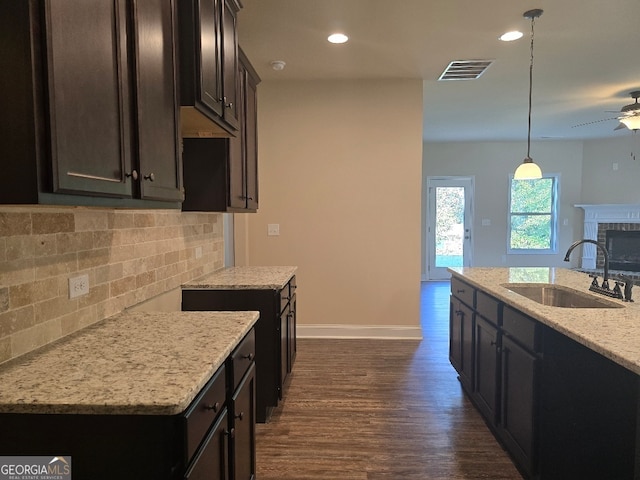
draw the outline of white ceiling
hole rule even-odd
[[[424,139],[428,141],[505,140],[526,140],[531,23],[521,15],[532,8],[542,8],[544,13],[535,23],[532,125],[532,138],[584,139],[631,135],[627,129],[614,131],[619,122],[614,120],[573,128],[574,125],[615,117],[622,106],[632,102],[628,92],[640,89],[640,0],[241,0],[244,6],[239,15],[240,44],[263,80],[421,78],[424,84]],[[492,59],[493,65],[477,80],[437,82],[439,75],[452,60]],[[351,37],[345,45],[330,45],[325,38],[335,30],[342,30]],[[501,33],[515,28],[526,34],[518,41],[507,43],[496,40]],[[286,68],[279,72],[270,69],[272,59],[286,62]]]

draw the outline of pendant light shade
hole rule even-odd
[[[530,155],[531,131],[531,117],[532,95],[533,66],[534,28],[535,19],[541,16],[544,10],[538,9],[533,9],[524,13],[522,16],[531,20],[531,32],[530,55],[529,84],[528,111],[528,123],[527,146],[527,155],[522,163],[516,170],[514,174],[514,179],[520,180],[529,179],[538,179],[542,178],[542,172],[539,166],[533,160]]]
[[[542,173],[540,168],[531,158],[526,157],[523,162],[516,170],[514,174],[514,179],[519,180],[539,179],[542,178]]]

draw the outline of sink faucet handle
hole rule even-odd
[[[622,298],[622,292],[621,287],[623,284],[623,282],[617,281],[615,281],[615,285],[613,289],[613,291],[616,295],[618,298]]]
[[[597,279],[598,279],[598,276],[594,274],[590,274],[589,277],[592,278],[593,278],[591,285],[593,287],[599,287]]]

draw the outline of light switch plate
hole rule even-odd
[[[268,236],[278,236],[279,234],[279,224],[268,224]]]

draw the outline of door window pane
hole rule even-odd
[[[435,267],[458,267],[463,266],[464,217],[465,197],[464,187],[436,187],[436,229],[435,236],[436,240],[435,257]]]

